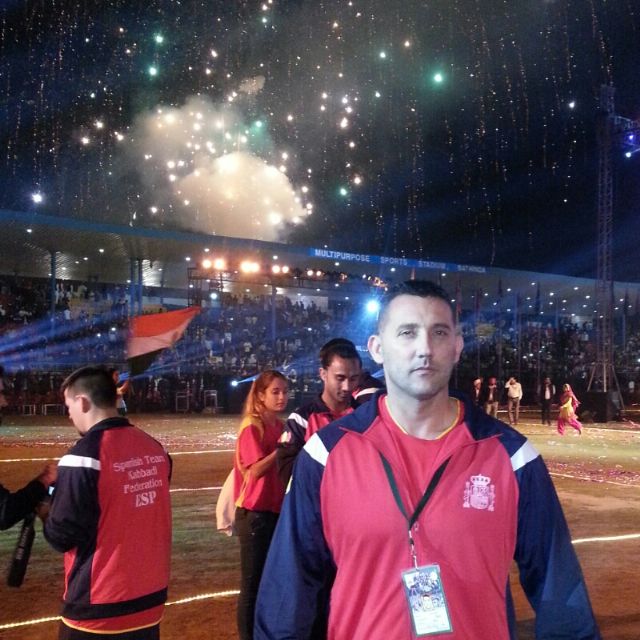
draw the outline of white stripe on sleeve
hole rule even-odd
[[[67,454],[60,459],[58,466],[81,468],[89,468],[100,472],[101,466],[100,461],[90,457]]]
[[[316,432],[308,441],[305,445],[304,448],[311,457],[311,458],[325,467],[329,453],[324,444]]]
[[[531,443],[527,440],[511,457],[511,463],[514,472],[518,470],[539,456],[539,453]]]
[[[289,415],[288,420],[290,420],[296,423],[300,426],[305,430],[307,429],[308,425],[308,420],[304,419],[300,414],[294,412]]]

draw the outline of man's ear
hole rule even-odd
[[[91,403],[89,399],[85,396],[80,396],[81,402],[81,408],[83,413],[88,413],[91,409]]]
[[[461,334],[457,334],[456,339],[456,356],[455,363],[457,364],[459,361],[464,345],[464,340]]]
[[[384,359],[383,358],[381,341],[378,335],[374,334],[369,337],[367,347],[370,354],[374,361],[378,364],[383,364]]]
[[[319,376],[322,382],[325,383],[326,381],[327,373],[325,368],[321,367],[319,369]]]

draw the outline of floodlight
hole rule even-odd
[[[380,304],[378,300],[374,299],[372,299],[367,302],[365,306],[367,312],[371,314],[374,314],[378,312],[380,308]]]

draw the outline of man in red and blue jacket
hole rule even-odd
[[[449,379],[462,350],[462,339],[446,293],[434,283],[411,281],[391,290],[382,303],[377,332],[368,342],[373,360],[384,365],[387,392],[317,432],[300,452],[263,574],[256,610],[255,639],[308,638],[320,592],[330,588],[329,640],[402,640],[426,635],[449,640],[509,640],[515,638],[515,617],[509,586],[509,571],[514,558],[519,566],[521,584],[536,613],[536,639],[596,640],[600,638],[583,578],[562,510],[544,462],[525,437],[448,390]]]
[[[82,437],[59,461],[57,481],[44,531],[45,537],[53,548],[65,554],[65,588],[59,640],[77,640],[101,637],[152,640],[159,638],[159,626],[167,596],[171,545],[171,510],[169,490],[171,459],[159,442],[118,415],[116,407],[117,391],[111,372],[105,368],[90,366],[77,370],[66,379],[62,387],[70,417]]]

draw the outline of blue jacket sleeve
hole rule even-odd
[[[300,453],[289,491],[285,497],[283,507],[269,551],[261,582],[257,600],[254,633],[255,640],[300,640],[311,637],[313,630],[318,628],[316,617],[326,616],[323,603],[328,602],[328,591],[333,578],[335,568],[323,534],[322,519],[320,509],[320,489],[324,466],[309,454],[309,446],[316,444],[323,446],[315,435]]]
[[[48,516],[43,528],[44,536],[51,546],[57,551],[65,552],[77,547],[87,546],[95,542],[99,517],[99,508],[97,491],[98,471],[92,468],[65,466],[65,456],[58,465],[58,476]]]
[[[515,558],[519,568],[521,584],[536,614],[536,640],[600,640],[600,634],[593,613],[580,565],[572,544],[570,534],[559,500],[545,464],[538,456],[516,472],[520,488],[518,515],[518,534]]]

